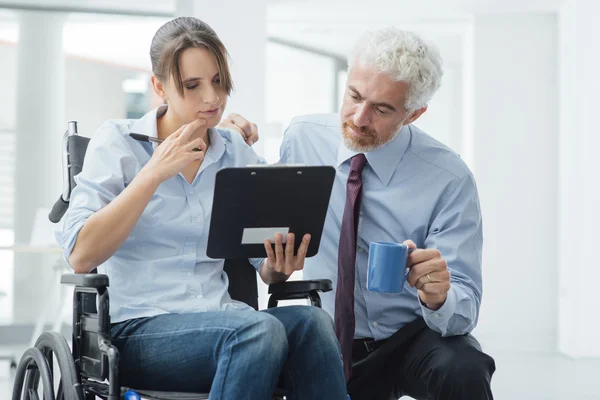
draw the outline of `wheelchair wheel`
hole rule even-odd
[[[21,400],[21,395],[24,388],[25,394],[24,399],[29,400],[38,400],[38,385],[41,376],[43,387],[43,394],[45,399],[55,400],[52,376],[48,361],[40,349],[34,347],[25,351],[18,366],[14,382],[12,400]]]
[[[84,400],[82,388],[78,378],[72,354],[66,341],[61,335],[55,332],[45,332],[38,338],[35,347],[27,350],[20,361],[15,377],[12,400],[38,400],[38,390],[40,379],[42,380],[44,400]],[[60,378],[56,397],[54,391],[55,375],[53,370],[55,358],[59,368]]]
[[[83,392],[71,351],[64,337],[56,332],[45,332],[40,336],[36,342],[35,347],[41,350],[45,357],[50,362],[55,357],[60,370],[60,380],[59,389],[56,393],[61,395],[56,399],[65,400],[84,400]]]

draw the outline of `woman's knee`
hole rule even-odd
[[[238,340],[247,340],[251,342],[253,346],[265,350],[276,353],[282,352],[287,354],[287,339],[285,327],[278,319],[268,314],[260,312],[251,312],[246,325],[241,331],[237,333]]]
[[[326,336],[330,337],[334,337],[334,325],[331,316],[325,311],[319,307],[307,306],[298,306],[297,312],[298,312],[305,323],[306,329],[310,330],[313,334]]]
[[[299,323],[296,328],[290,332],[290,346],[317,348],[321,351],[334,352],[339,352],[339,345],[335,333],[333,321],[330,315],[320,308],[311,306],[293,306],[297,307],[293,312]]]

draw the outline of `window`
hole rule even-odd
[[[266,55],[267,59],[266,96],[266,116],[267,126],[261,130],[261,137],[264,142],[265,149],[264,154],[268,162],[273,163],[279,159],[279,150],[284,130],[293,118],[301,115],[317,113],[337,112],[340,98],[338,92],[340,75],[339,66],[341,61],[334,56],[328,56],[317,50],[312,51],[306,48],[278,40],[270,40],[267,45]]]
[[[2,189],[0,192],[0,231],[5,230],[12,230],[13,226],[14,192],[15,188],[14,176],[16,143],[16,137],[14,131],[10,130],[0,130],[0,186]]]
[[[123,80],[123,91],[125,92],[125,96],[126,118],[131,119],[137,119],[143,117],[150,109],[149,83],[150,77],[146,74],[141,74],[139,77]]]

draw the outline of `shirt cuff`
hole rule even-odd
[[[432,329],[442,334],[442,336],[447,336],[447,330],[450,319],[454,314],[456,309],[457,299],[455,289],[452,285],[448,291],[446,300],[440,309],[434,311],[429,309],[423,304],[419,297],[419,301],[424,319],[427,325]]]
[[[265,259],[266,258],[253,258],[249,259],[249,261],[255,268],[257,271],[258,272],[260,273],[261,268]]]

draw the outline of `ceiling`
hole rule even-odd
[[[349,46],[360,33],[370,28],[392,25],[414,31],[438,44],[445,59],[452,63],[460,59],[462,50],[462,37],[465,27],[474,15],[494,13],[533,12],[554,12],[560,7],[561,0],[374,0],[368,2],[363,0],[267,0],[268,35],[320,49],[343,56],[349,51]],[[59,7],[120,11],[124,13],[158,14],[162,17],[144,17],[75,13],[69,14],[65,26],[65,49],[67,53],[145,69],[149,68],[147,50],[151,38],[157,28],[175,12],[176,0],[149,1],[145,0],[0,0],[0,40],[16,42],[18,33],[17,14],[15,10],[2,10],[2,6]],[[123,47],[123,38],[127,38],[127,45]]]
[[[283,10],[290,7],[295,9],[294,16],[316,18],[329,18],[329,12],[333,10],[339,14],[349,11],[359,17],[370,16],[374,13],[386,18],[391,17],[386,9],[400,9],[403,13],[397,17],[407,16],[420,16],[424,17],[463,13],[513,12],[524,11],[555,10],[560,4],[562,0],[423,0],[419,1],[409,0],[380,0],[367,2],[363,0],[267,0],[268,5]],[[0,0],[0,4],[15,4],[37,6],[81,7],[174,13],[177,1],[173,0],[52,0]]]

